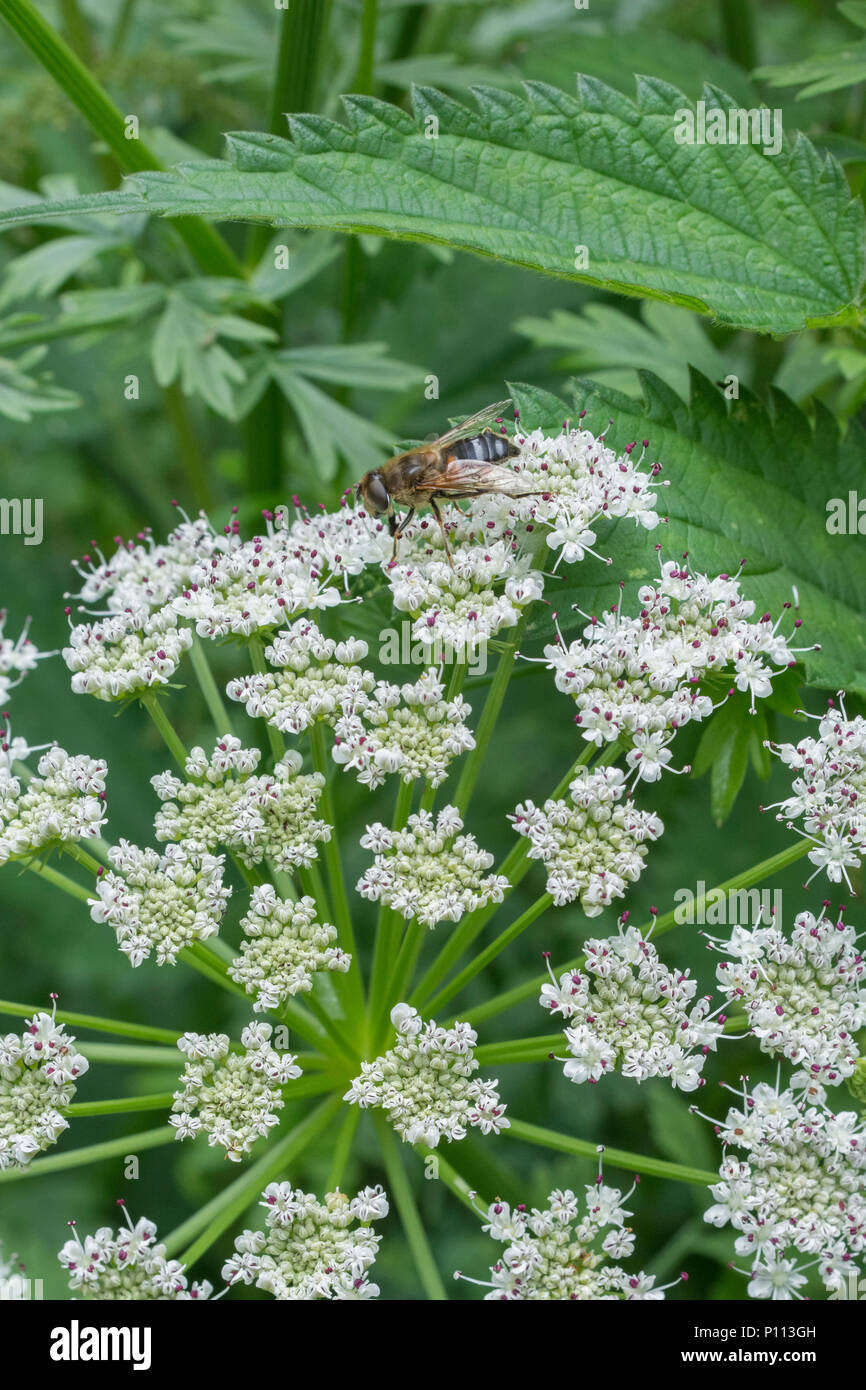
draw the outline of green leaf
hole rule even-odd
[[[648,437],[650,459],[659,459],[668,483],[658,508],[670,518],[666,526],[648,534],[629,525],[598,523],[599,550],[614,559],[611,568],[588,558],[574,572],[577,580],[556,588],[555,602],[563,629],[582,622],[569,605],[596,612],[617,600],[619,579],[627,582],[627,596],[658,573],[657,542],[666,557],[688,552],[690,565],[700,572],[735,573],[745,557],[742,591],[775,619],[796,589],[803,624],[792,644],[797,647],[820,643],[821,650],[802,653],[808,681],[818,687],[866,692],[866,562],[860,537],[828,534],[828,501],[854,493],[866,498],[866,431],[854,420],[843,437],[835,420],[818,404],[814,426],[788,398],[774,390],[771,412],[742,387],[739,400],[727,402],[717,388],[695,372],[688,406],[651,373],[643,373],[645,399],[641,403],[589,380],[576,383],[576,404],[569,409],[555,399],[545,419],[537,394],[518,384],[508,386],[526,428],[537,425],[558,433],[564,413],[574,418],[585,409],[584,425],[597,433],[608,428],[605,441],[616,449]],[[535,630],[548,634],[549,619],[539,619]],[[791,632],[792,611],[781,628]]]
[[[47,349],[38,346],[15,361],[0,357],[0,414],[21,422],[29,422],[35,414],[54,412],[74,408],[82,403],[75,393],[53,385],[49,374],[41,373],[37,376],[32,375],[32,369],[42,359]]]
[[[773,158],[754,145],[678,143],[676,133],[690,107],[680,91],[656,79],[639,79],[636,103],[594,80],[581,78],[576,98],[544,84],[527,84],[524,96],[488,88],[476,89],[477,112],[432,89],[415,89],[413,115],[370,97],[344,97],[347,124],[308,114],[290,119],[291,140],[255,133],[229,135],[230,163],[215,160],[182,164],[176,171],[135,174],[122,191],[4,212],[0,225],[80,212],[141,212],[365,233],[441,244],[622,293],[654,297],[714,315],[722,323],[781,334],[828,321],[856,321],[864,271],[864,208],[852,199],[840,166],[798,135]],[[707,109],[732,105],[723,92],[706,88]],[[575,247],[587,247],[590,263],[575,262]]]
[[[796,96],[798,101],[860,83],[866,79],[866,39],[792,63],[768,65],[755,70],[753,76],[766,81],[773,87],[803,86]],[[860,28],[866,28],[866,3],[862,0],[846,0],[837,7],[843,15]]]
[[[0,310],[17,301],[32,297],[47,298],[54,294],[67,280],[78,274],[104,253],[121,249],[116,239],[96,237],[92,235],[70,235],[46,242],[16,257],[6,268],[0,288]]]
[[[719,748],[711,769],[711,813],[717,826],[721,827],[729,815],[744,779],[748,761],[749,732],[741,723],[735,724],[727,723],[726,734]]]
[[[716,380],[724,378],[730,369],[730,363],[712,344],[695,316],[676,305],[649,301],[640,307],[643,322],[612,306],[592,303],[579,314],[557,309],[546,319],[527,317],[515,321],[515,330],[529,337],[535,347],[556,348],[564,350],[556,365],[562,370],[593,374],[600,381],[637,395],[642,394],[638,372],[651,360],[657,374],[683,398],[687,397],[690,365]]]

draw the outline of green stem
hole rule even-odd
[[[163,393],[166,406],[166,414],[175,432],[179,460],[196,505],[206,511],[212,507],[213,501],[208,474],[207,463],[190,416],[188,400],[176,382],[165,387]]]
[[[493,902],[469,914],[456,929],[417,986],[411,1002],[417,1007],[427,999],[479,935],[502,904]],[[507,899],[535,862],[528,857],[529,843],[525,837],[520,837],[495,872],[508,880],[510,886],[504,892],[503,901]],[[589,762],[596,750],[592,744],[587,744],[553,792],[550,799],[557,800],[564,794],[579,768]],[[613,759],[619,751],[618,745],[614,743],[604,750],[598,761],[600,765]]]
[[[139,696],[141,705],[146,709],[158,731],[182,772],[186,775],[186,765],[187,751],[173,727],[156,695],[151,689]]]
[[[162,1093],[133,1097],[72,1103],[64,1107],[63,1113],[68,1116],[95,1116],[107,1114],[118,1114],[157,1109],[170,1110],[174,1097],[173,1093]],[[176,1054],[175,1061],[180,1072],[182,1059]]]
[[[102,1043],[88,1040],[80,1043],[80,1049],[91,1063],[145,1066],[171,1066],[177,1071],[181,1063],[181,1057],[176,1047],[163,1047],[127,1044]]]
[[[795,844],[706,892],[695,900],[693,906],[695,916],[699,915],[710,897],[716,894],[750,888],[790,866],[806,855],[812,845],[811,841],[799,838]],[[682,908],[671,910],[654,920],[650,919],[641,929],[643,935],[652,930],[654,939],[678,925],[677,914]]]
[[[749,74],[757,65],[757,52],[753,19],[751,11],[751,0],[720,0],[720,14],[722,33],[725,48],[730,58]]]
[[[465,814],[501,709],[515,662],[519,644],[528,619],[528,608],[518,622],[513,638],[501,655],[483,707],[475,737],[475,747],[468,755],[464,763],[453,801],[461,816]]]
[[[425,1161],[433,1159],[438,1179],[442,1181],[475,1216],[479,1217],[479,1207],[476,1202],[483,1208],[487,1208],[488,1202],[478,1194],[474,1193],[468,1182],[460,1175],[449,1161],[444,1158],[438,1150],[432,1150],[422,1145],[416,1145],[416,1151]]]
[[[386,1116],[375,1111],[373,1117],[386,1171],[389,1195],[395,1202],[420,1281],[429,1300],[448,1301],[412,1192],[399,1150],[397,1140]]]
[[[603,1153],[605,1164],[643,1174],[705,1186],[718,1181],[718,1173],[692,1167],[604,1146]],[[510,1128],[501,1131],[504,1135],[572,1155],[597,1159],[600,1146],[589,1141],[585,1141],[511,1118]]]
[[[251,636],[248,641],[249,654],[252,668],[255,674],[263,675],[268,674],[263,641],[257,636]],[[281,760],[285,752],[285,745],[282,735],[278,729],[266,720],[266,730],[274,765]]]
[[[79,844],[75,842],[65,842],[60,845],[61,852],[66,854],[84,867],[95,876],[103,866]]]
[[[401,915],[382,903],[378,915],[369,987],[368,1030],[368,1042],[372,1043],[394,957],[399,948],[400,934],[404,924]],[[392,822],[392,830],[396,832],[405,828],[411,810],[414,782],[405,782],[401,780],[398,785]]]
[[[435,1014],[440,1007],[458,993],[551,906],[553,901],[552,896],[546,892],[522,914],[506,929],[501,933],[433,998],[425,1006],[425,1011],[429,1014]]]
[[[30,0],[1,0],[0,14],[113,153],[122,172],[127,174],[150,170],[161,170],[164,166],[140,139],[127,139],[125,117],[69,46],[44,18]],[[197,217],[186,216],[173,219],[177,231],[203,271],[210,275],[242,277],[242,268],[230,248],[212,226]]]
[[[552,1051],[563,1046],[563,1034],[561,1032],[538,1037],[513,1040],[485,1045],[478,1047],[475,1051],[476,1059],[483,1065],[493,1065],[547,1060]]]
[[[368,95],[372,93],[373,83],[378,6],[378,0],[363,0],[359,57],[358,68],[352,89],[354,93]]]
[[[351,1155],[351,1149],[361,1116],[360,1108],[356,1106],[348,1106],[335,1143],[331,1165],[326,1184],[326,1192],[330,1193],[339,1190],[347,1164]]]
[[[198,636],[194,636],[192,645],[189,652],[191,663],[216,733],[219,738],[234,733],[232,722],[215,679],[202,642]]]
[[[50,1173],[118,1157],[123,1158],[130,1154],[137,1155],[146,1150],[175,1141],[175,1131],[170,1127],[163,1125],[158,1128],[93,1145],[80,1148],[34,1160],[24,1168],[0,1170],[0,1183],[38,1177]]]
[[[310,727],[310,745],[313,767],[324,779],[320,803],[322,818],[335,829],[329,841],[322,845],[322,856],[328,878],[329,895],[342,949],[354,957],[354,967],[343,978],[352,1001],[355,1014],[360,1018],[364,1005],[363,988],[359,966],[357,948],[336,833],[336,820],[330,782],[332,768],[328,755],[323,724],[317,721]]]
[[[87,903],[93,898],[93,891],[77,883],[64,874],[37,860],[28,860],[25,865],[27,869],[65,892],[70,896],[82,902]]]
[[[164,1043],[174,1046],[181,1034],[170,1030],[151,1026],[131,1023],[124,1020],[108,1019],[87,1014],[58,1010],[54,1013],[57,1022],[80,1028],[126,1036],[156,1043]],[[6,1000],[0,1000],[0,1014],[8,1014],[20,1017],[29,1017],[43,1010],[41,1006],[24,1004]]]
[[[372,1016],[375,1040],[374,1047],[377,1052],[380,1048],[391,1027],[390,1012],[394,1005],[404,1001],[405,995],[419,956],[429,931],[427,927],[413,919],[406,928],[400,948],[397,954],[383,998],[383,1007],[378,1018],[379,1030],[375,1032],[376,1016]]]
[[[169,1256],[178,1256],[185,1267],[191,1266],[242,1214],[266,1186],[286,1172],[287,1166],[317,1138],[339,1111],[342,1101],[335,1096],[319,1105],[286,1135],[271,1146],[261,1159],[245,1170],[217,1196],[203,1206],[167,1236],[165,1242]]]

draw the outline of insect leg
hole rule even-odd
[[[409,525],[415,514],[415,507],[410,507],[407,513],[402,517],[398,524],[392,512],[389,520],[390,532],[393,538],[392,563],[396,561],[398,540]]]
[[[442,535],[446,555],[449,565],[453,570],[453,564],[451,552],[443,519],[435,498],[432,494],[429,500],[429,504],[437,521]]]

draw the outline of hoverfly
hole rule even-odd
[[[511,402],[506,399],[476,413],[428,445],[407,451],[388,460],[382,467],[367,472],[356,486],[356,496],[372,516],[386,516],[393,541],[392,564],[396,558],[398,541],[420,507],[429,505],[440,528],[448,562],[452,564],[451,553],[445,528],[437,500],[468,499],[495,492],[513,498],[542,494],[540,490],[522,487],[518,476],[498,461],[516,457],[522,452],[511,440],[485,426],[504,411]],[[399,520],[394,513],[395,503],[409,509]]]

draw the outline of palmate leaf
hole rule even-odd
[[[586,410],[583,423],[618,448],[648,437],[650,458],[659,460],[670,486],[660,494],[659,512],[670,520],[652,532],[638,530],[630,523],[598,523],[599,550],[614,561],[610,567],[588,558],[546,595],[558,610],[560,627],[573,628],[584,621],[570,605],[592,614],[617,601],[620,579],[626,582],[625,603],[633,600],[636,587],[658,574],[657,543],[666,558],[688,552],[690,565],[701,572],[732,573],[746,560],[741,586],[761,611],[777,616],[796,590],[803,624],[793,645],[820,643],[822,649],[802,654],[808,681],[818,687],[866,692],[866,561],[860,537],[828,534],[827,502],[854,492],[866,498],[866,432],[854,421],[843,438],[833,417],[818,405],[814,427],[783,393],[773,392],[772,413],[741,386],[739,400],[728,402],[707,379],[693,371],[691,401],[687,405],[653,373],[642,373],[645,397],[641,402],[591,381],[577,381],[572,405],[519,384],[510,386],[523,430],[538,426],[557,433],[564,417]],[[550,633],[550,618],[539,620],[538,633]]]
[[[636,103],[594,79],[580,78],[576,97],[543,84],[528,83],[522,96],[489,88],[475,89],[476,111],[431,88],[414,89],[414,115],[370,97],[345,97],[346,125],[312,114],[290,118],[291,140],[254,132],[228,136],[230,161],[194,161],[169,172],[138,174],[120,191],[2,213],[0,227],[59,214],[116,211],[307,227],[433,242],[627,294],[655,297],[713,315],[719,322],[764,332],[792,332],[820,322],[856,320],[864,273],[864,211],[860,201],[852,201],[841,167],[799,135],[773,157],[756,146],[677,143],[678,113],[690,106],[680,91],[657,79],[639,79]],[[708,109],[733,104],[721,91],[707,88]],[[574,249],[587,247],[588,266]]]

